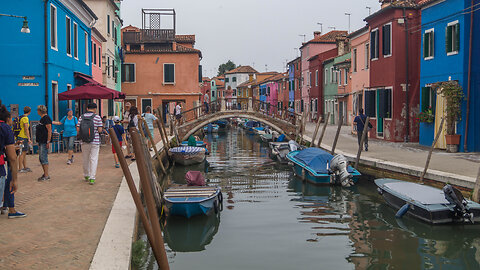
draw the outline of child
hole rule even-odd
[[[114,130],[120,145],[121,147],[124,140],[125,142],[126,140],[126,136],[125,131],[122,125],[121,124],[120,118],[118,116],[114,116],[113,118],[114,124],[113,128]],[[114,155],[115,163],[115,167],[118,168],[120,167],[118,158],[112,143],[112,152]],[[122,147],[125,148],[127,147]]]

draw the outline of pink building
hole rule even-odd
[[[369,27],[365,26],[349,35],[351,50],[351,67],[350,69],[352,98],[348,100],[353,104],[349,104],[349,106],[352,110],[352,115],[358,115],[359,109],[364,108],[363,98],[364,90],[369,88],[370,84],[370,68],[370,58]]]
[[[92,39],[91,41],[92,45],[91,50],[92,50],[91,55],[92,79],[99,83],[103,85],[103,78],[102,67],[105,63],[102,63],[102,42],[106,42],[106,40],[102,34],[94,27],[92,27],[92,36],[91,34]],[[108,100],[101,100],[99,107],[99,114],[105,115],[108,104]]]
[[[310,98],[311,78],[316,75],[310,73],[310,62],[308,61],[311,57],[329,50],[336,48],[336,37],[347,36],[347,31],[338,31],[334,30],[327,33],[323,35],[318,31],[314,32],[314,38],[311,40],[302,44],[300,48],[301,54],[301,88],[301,112],[305,111],[310,103]]]

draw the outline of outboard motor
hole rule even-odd
[[[290,151],[294,151],[299,150],[299,147],[298,143],[293,140],[290,140],[289,143]]]
[[[348,167],[348,163],[347,159],[343,156],[344,155],[338,154],[331,159],[330,164],[330,168],[329,168],[335,178],[335,182],[340,184],[345,187],[348,187],[354,184],[352,178],[354,177],[348,172],[347,167]]]
[[[473,222],[473,213],[470,213],[466,208],[467,203],[468,203],[459,190],[452,186],[448,184],[443,187],[443,189],[444,195],[446,200],[455,205],[454,210],[455,214],[454,212],[455,217],[459,219],[463,219],[465,221],[469,220],[472,224]]]

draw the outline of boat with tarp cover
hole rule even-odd
[[[338,155],[334,156],[322,149],[313,147],[302,150],[293,151],[287,154],[287,158],[293,165],[293,170],[295,174],[303,180],[316,184],[335,184],[339,183],[345,186],[351,185],[357,182],[361,174],[352,167],[348,165],[348,162],[343,155]]]
[[[180,146],[178,147],[171,148],[170,147],[169,152],[175,162],[182,165],[191,165],[203,162],[205,160],[206,154],[206,149],[201,147],[185,146]]]

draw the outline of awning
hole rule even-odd
[[[94,80],[91,76],[78,72],[74,72],[74,76],[75,78],[79,78],[84,80],[88,83],[98,84],[102,84]]]
[[[63,92],[58,95],[59,100],[74,100],[95,99],[125,99],[125,94],[121,92],[110,89],[97,83],[88,83],[81,86],[75,88],[71,90]]]

